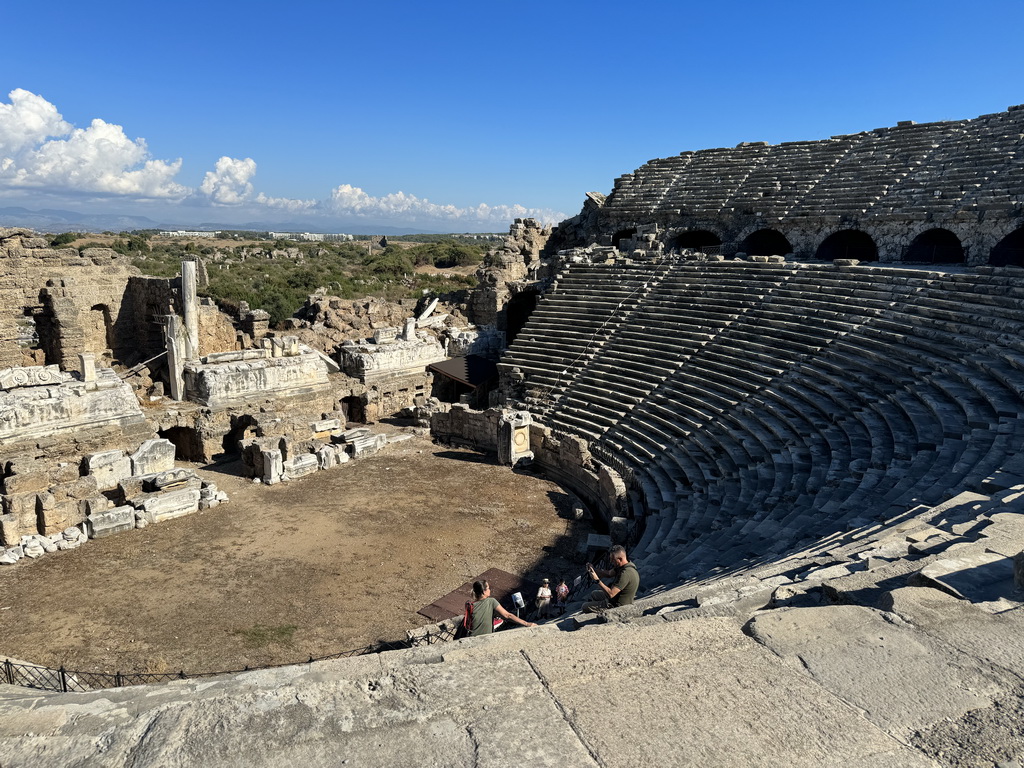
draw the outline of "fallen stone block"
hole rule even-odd
[[[340,443],[350,443],[359,438],[364,437],[370,434],[369,428],[355,428],[343,431],[337,434],[332,434],[331,438],[333,442]]]
[[[136,528],[135,512],[134,508],[126,505],[88,517],[87,523],[90,538],[100,538]]]
[[[358,458],[376,453],[387,444],[387,439],[385,435],[381,434],[368,434],[364,436],[356,438],[349,443],[351,454],[353,458]]]
[[[341,429],[342,425],[340,419],[324,419],[311,424],[311,430],[315,433],[319,434],[324,433],[329,433]]]
[[[49,487],[49,481],[48,477],[45,473],[35,472],[24,474],[15,474],[2,478],[3,490],[4,494],[17,494],[35,491],[43,491]]]
[[[152,439],[144,442],[140,447],[131,457],[131,474],[139,476],[158,473],[168,471],[174,468],[175,446],[167,439]]]
[[[994,601],[1012,595],[1014,574],[1012,559],[1002,555],[980,551],[958,551],[957,556],[938,560],[926,566],[908,580],[911,586],[923,586],[935,588],[957,597],[974,603]]]
[[[283,464],[283,456],[280,450],[268,450],[262,452],[263,460],[263,483],[270,485],[282,482],[284,469]]]
[[[84,458],[83,463],[83,469],[87,475],[95,478],[99,490],[114,490],[121,481],[132,474],[132,461],[123,451],[114,450],[93,454]]]
[[[153,492],[190,487],[200,488],[202,481],[194,471],[185,468],[176,469],[141,476],[143,492]]]
[[[150,523],[155,523],[189,514],[199,510],[200,489],[187,488],[182,490],[149,494],[130,500],[131,505],[143,513],[144,519]]]
[[[20,546],[7,549],[0,553],[0,564],[10,565],[16,563],[24,556]]]
[[[312,474],[320,469],[318,458],[315,454],[305,453],[294,457],[283,462],[283,480],[294,480]]]

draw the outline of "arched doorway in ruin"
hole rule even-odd
[[[934,228],[921,233],[909,245],[904,255],[904,260],[908,262],[916,262],[950,264],[964,263],[965,259],[964,249],[960,240],[953,232],[940,228]]]
[[[514,295],[510,298],[506,308],[506,345],[510,346],[524,326],[537,305],[539,293],[535,291],[525,291]]]
[[[685,249],[695,250],[706,254],[710,253],[719,254],[722,242],[721,238],[713,232],[708,230],[688,230],[678,234],[668,241],[667,246],[670,251],[681,251]]]
[[[250,414],[243,414],[239,416],[231,416],[231,429],[223,436],[222,445],[224,455],[228,457],[237,457],[241,452],[241,443],[255,436],[256,430],[256,419]]]
[[[787,238],[782,233],[772,229],[765,228],[756,231],[747,236],[739,246],[739,251],[752,255],[762,256],[775,255],[785,255],[791,253],[793,249]]]
[[[175,460],[197,462],[206,460],[201,439],[197,430],[193,428],[177,426],[158,431],[158,436],[171,442],[175,447]]]
[[[612,238],[612,245],[619,250],[620,244],[623,240],[631,240],[636,234],[637,230],[634,226],[634,228],[623,229],[616,232]]]
[[[989,263],[994,266],[1013,266],[1024,267],[1024,226],[1005,236],[990,252]]]
[[[91,307],[83,322],[83,349],[88,352],[92,352],[98,355],[111,348],[111,332],[112,328],[111,315],[108,305],[98,304]]]
[[[847,229],[838,231],[826,238],[819,246],[815,254],[816,259],[831,261],[835,259],[856,259],[860,261],[878,261],[877,247],[871,237],[865,232]]]

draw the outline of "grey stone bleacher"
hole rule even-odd
[[[633,552],[648,585],[679,583],[696,575],[737,568],[750,559],[786,552],[845,531],[855,520],[889,520],[916,506],[933,505],[952,494],[975,489],[1011,455],[1024,437],[1024,343],[1014,331],[1024,326],[1024,284],[996,270],[957,274],[920,270],[742,262],[688,262],[672,261],[627,319],[610,330],[592,356],[580,358],[563,379],[566,383],[537,414],[539,420],[556,430],[586,437],[595,456],[631,478],[638,515],[644,515],[644,530]],[[610,265],[576,273],[593,281],[603,269],[627,286],[633,266]],[[530,366],[529,344],[517,342],[502,365]],[[551,322],[549,314],[529,321],[523,334],[536,339]],[[544,301],[554,311],[574,301],[561,295],[564,283]],[[575,281],[570,290],[588,290]]]
[[[607,214],[625,220],[646,220],[683,215],[719,216],[760,214],[769,222],[771,217],[799,216],[876,214],[920,217],[978,210],[1010,211],[1024,189],[1024,109],[1014,109],[973,119],[920,124],[910,123],[816,141],[801,141],[775,145],[743,143],[733,148],[707,149],[650,161],[633,172],[618,178],[605,206]]]

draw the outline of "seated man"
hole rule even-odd
[[[588,562],[587,571],[600,588],[591,592],[591,602],[584,603],[583,612],[596,613],[614,607],[632,604],[639,586],[639,574],[635,565],[628,560],[625,549],[620,545],[615,545],[609,551],[609,559],[613,567],[609,570],[596,570]],[[616,577],[610,586],[600,581],[600,577]]]

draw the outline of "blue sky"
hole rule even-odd
[[[146,215],[168,225],[296,222],[320,231],[362,231],[377,225],[444,231],[504,231],[513,216],[533,215],[553,221],[578,212],[587,191],[610,192],[614,179],[652,158],[742,142],[814,139],[895,124],[976,117],[1021,102],[1023,2],[747,2],[413,2],[180,2],[169,4],[57,0],[41,6],[17,2],[4,9],[4,42],[0,49],[0,205]]]

